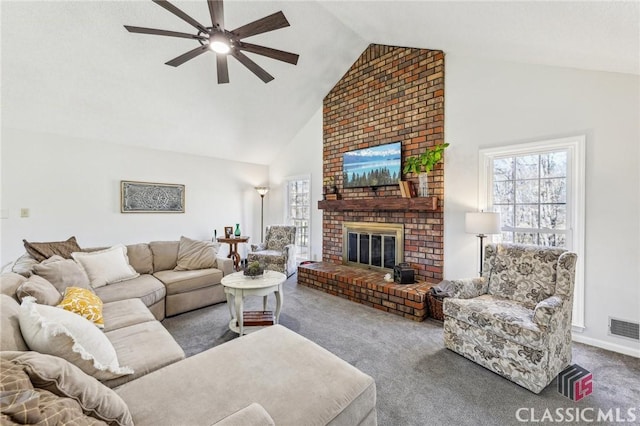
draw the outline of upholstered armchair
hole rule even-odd
[[[490,244],[486,246],[483,277],[452,281],[454,295],[443,300],[445,347],[536,393],[542,391],[571,361],[571,323],[575,274],[576,254],[559,248],[510,244]]]
[[[265,241],[259,244],[251,244],[251,250],[247,258],[248,262],[259,261],[266,269],[285,273],[287,277],[291,276],[297,270],[295,244],[296,226],[274,225],[266,227]]]

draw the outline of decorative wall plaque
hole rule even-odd
[[[180,184],[170,184],[128,181],[121,181],[121,213],[185,213],[185,186]]]

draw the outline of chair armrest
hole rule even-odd
[[[216,260],[216,267],[222,271],[224,276],[228,275],[234,272],[233,260],[231,258],[221,257],[217,257]]]
[[[474,298],[487,293],[488,289],[488,283],[486,278],[482,277],[454,280],[450,280],[453,290],[452,297],[460,299],[467,299]]]
[[[216,426],[243,426],[250,425],[271,426],[275,426],[275,422],[264,408],[259,404],[255,402],[215,423]]]
[[[266,248],[265,244],[264,243],[261,243],[257,244],[251,244],[251,250],[252,252],[265,250]]]
[[[554,295],[550,297],[539,302],[534,309],[533,321],[537,324],[544,327],[548,327],[555,313],[561,311],[564,303],[563,299],[559,296]]]
[[[287,244],[283,249],[283,251],[287,257],[294,257],[295,255],[295,251],[296,247],[295,244]]]

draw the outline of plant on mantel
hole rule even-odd
[[[419,178],[419,195],[423,197],[428,196],[427,174],[431,171],[436,164],[442,161],[444,151],[449,145],[449,143],[444,143],[426,148],[424,152],[416,156],[412,156],[405,159],[405,164],[403,170],[404,174],[411,173],[418,174]]]

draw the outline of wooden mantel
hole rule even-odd
[[[412,198],[390,197],[382,197],[367,199],[329,200],[322,200],[318,201],[318,209],[330,211],[438,211],[438,198],[434,196],[432,197],[416,197]]]

